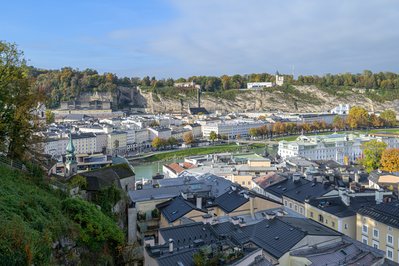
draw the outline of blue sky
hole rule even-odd
[[[15,0],[2,3],[0,22],[0,39],[17,43],[31,64],[37,67],[54,69],[69,66],[80,69],[91,68],[103,72],[111,72],[123,76],[155,76],[161,78],[200,75],[240,74],[279,71],[283,73],[308,74],[317,74],[350,72],[357,73],[365,70],[399,72],[399,0],[358,0],[342,1],[298,0],[152,0],[108,1],[104,0],[36,1],[21,1]]]

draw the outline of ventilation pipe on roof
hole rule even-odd
[[[250,206],[250,210],[251,216],[254,220],[255,217],[254,212],[254,198],[250,196],[249,198]]]
[[[383,198],[384,192],[383,194],[384,190],[382,189],[380,189],[376,191],[375,194],[375,200],[377,204],[379,204],[383,202]]]
[[[174,248],[173,243],[174,242],[173,239],[170,238],[169,241],[169,252],[172,253],[173,253]]]
[[[202,197],[197,197],[196,200],[196,206],[198,209],[202,209]]]
[[[351,205],[350,204],[350,197],[347,192],[345,188],[340,187],[339,190],[339,195],[343,203],[347,206]]]
[[[359,183],[360,176],[359,173],[355,173],[354,176],[354,181],[357,183]]]

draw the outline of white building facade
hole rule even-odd
[[[312,160],[333,160],[342,164],[355,161],[358,158],[362,156],[363,152],[361,148],[362,144],[375,138],[362,136],[359,137],[354,135],[338,134],[335,133],[327,136],[315,136],[313,137],[301,136],[295,141],[279,141],[278,154],[284,159],[297,156],[303,157]]]

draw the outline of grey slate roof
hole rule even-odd
[[[271,220],[264,220],[256,224],[247,226],[242,229],[250,235],[250,240],[274,257],[278,259],[287,252],[307,235],[300,230],[288,224],[277,218]]]
[[[396,202],[378,204],[373,206],[369,206],[361,208],[358,211],[359,214],[369,217],[381,223],[397,228],[399,228],[399,201],[394,201]]]
[[[197,251],[198,250],[193,248],[191,249],[187,249],[179,251],[159,257],[158,260],[159,265],[172,266],[193,266],[194,264],[193,260],[193,256]]]
[[[172,227],[162,228],[159,231],[159,233],[167,243],[169,239],[173,239],[175,247],[182,247],[190,245],[195,240],[199,239],[203,240],[205,244],[209,244],[217,240],[217,238],[212,229],[210,224],[205,224],[201,222],[199,222],[184,225],[180,225]]]
[[[126,165],[115,165],[88,172],[80,173],[80,175],[85,176],[88,184],[86,189],[89,191],[97,191],[102,188],[111,186],[113,184],[120,186],[119,180],[127,177],[134,176],[134,172]]]
[[[270,193],[276,196],[281,198],[284,194],[291,190],[298,189],[304,185],[312,182],[305,179],[300,178],[299,180],[295,182],[291,179],[287,179],[274,185],[272,185],[264,189],[265,191]]]
[[[380,250],[371,247],[358,241],[351,239],[348,237],[344,236],[341,241],[337,242],[321,247],[313,247],[295,251],[290,252],[290,255],[300,257],[304,257],[311,261],[312,265],[349,265],[353,266],[358,265],[372,265],[377,262],[383,260],[384,256],[384,252]]]
[[[231,190],[223,194],[215,199],[214,204],[215,205],[219,206],[224,212],[229,213],[233,211],[242,205],[249,201],[249,199],[245,197],[241,192],[240,194],[238,189],[236,190]]]
[[[320,183],[309,182],[299,187],[296,187],[282,194],[285,196],[292,199],[302,203],[306,200],[304,199],[309,199],[322,196],[331,191],[335,189],[328,184],[327,182],[325,186],[324,184]]]
[[[355,197],[351,197],[349,206],[346,206],[342,201],[340,197],[333,197],[314,199],[309,200],[309,204],[322,210],[326,212],[334,215],[338,217],[347,217],[355,215],[357,210],[364,207],[376,205],[375,196],[359,196]]]
[[[192,204],[181,197],[180,196],[167,201],[169,202],[162,203],[157,205],[157,208],[159,208],[164,217],[169,221],[167,222],[173,222],[182,217],[188,213],[193,210],[204,212],[205,215],[207,212],[197,208]]]

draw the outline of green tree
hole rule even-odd
[[[167,141],[168,145],[172,147],[178,144],[178,143],[177,139],[173,137],[169,137]]]
[[[347,120],[348,124],[351,128],[356,128],[368,126],[369,118],[369,116],[367,110],[362,107],[356,106],[355,106],[350,109]]]
[[[209,137],[209,138],[212,142],[218,139],[218,137],[215,131],[211,131]]]
[[[387,144],[383,142],[375,140],[371,140],[371,141],[364,143],[362,146],[364,156],[360,161],[363,166],[364,166],[367,172],[370,172],[374,170],[379,168],[381,164],[381,157],[383,153],[387,146]]]
[[[380,114],[380,118],[384,121],[384,125],[388,126],[392,126],[396,125],[396,112],[392,110],[389,109],[384,111]]]
[[[39,119],[33,112],[43,98],[41,93],[32,89],[32,84],[31,80],[28,76],[29,71],[23,58],[23,53],[17,49],[16,45],[0,41],[0,152],[4,152],[8,156],[12,158],[23,158],[27,159],[38,155],[37,150],[33,148],[40,140],[35,133],[39,130]]]
[[[45,113],[46,121],[47,124],[50,124],[55,122],[55,116],[53,112],[51,110],[47,109]]]

